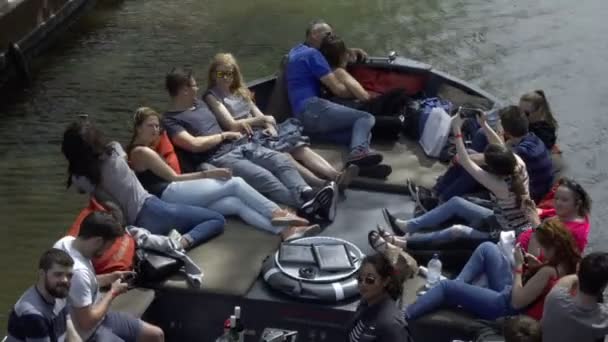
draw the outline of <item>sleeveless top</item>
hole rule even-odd
[[[541,294],[533,303],[529,305],[525,311],[527,315],[539,321],[542,319],[543,312],[544,308],[545,299],[546,297],[553,287],[560,279],[559,274],[557,268],[555,268],[557,275],[550,278],[547,283]]]
[[[241,95],[237,93],[226,96],[222,96],[220,91],[214,87],[206,92],[204,96],[208,94],[212,95],[218,99],[228,110],[234,119],[237,120],[252,117],[251,106],[249,101]]]
[[[494,214],[504,230],[514,230],[517,234],[532,227],[527,216],[522,206],[517,204],[517,197],[515,193],[510,190],[507,198],[499,198],[492,193],[490,193],[495,204],[494,209]],[[524,185],[528,184],[528,175],[524,170],[520,170],[520,173],[523,177],[522,181]],[[512,180],[510,176],[504,179],[510,189],[512,185]],[[529,200],[529,194],[524,194],[521,199],[522,203],[528,198]]]
[[[160,198],[165,189],[167,188],[170,183],[164,179],[158,176],[149,170],[146,170],[142,172],[136,172],[136,175],[139,181],[146,190],[150,193]]]

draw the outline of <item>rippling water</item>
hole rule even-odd
[[[35,280],[37,259],[40,253],[63,234],[85,201],[83,197],[65,190],[65,163],[60,153],[60,139],[63,128],[79,113],[89,113],[109,136],[124,142],[128,139],[128,124],[131,111],[142,104],[164,109],[167,101],[162,85],[165,72],[173,65],[191,65],[203,77],[208,61],[217,51],[230,51],[238,57],[248,80],[274,72],[281,55],[303,38],[305,25],[312,18],[320,17],[330,21],[352,46],[360,46],[376,56],[393,49],[404,55],[433,64],[437,68],[474,82],[506,100],[516,100],[523,91],[544,88],[560,123],[560,143],[570,167],[568,174],[578,179],[589,189],[595,202],[592,218],[593,228],[590,248],[601,249],[608,239],[602,224],[608,213],[604,205],[608,196],[608,157],[604,152],[608,146],[608,60],[608,41],[605,36],[608,31],[608,3],[604,0],[539,0],[534,2],[519,0],[316,0],[312,1],[244,0],[184,0],[177,2],[154,0],[99,0],[101,4],[68,33],[37,65],[38,72],[32,88],[22,94],[0,93],[0,214],[2,218],[0,246],[0,331],[4,330],[8,310],[20,293]]]

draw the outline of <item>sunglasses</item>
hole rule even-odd
[[[373,276],[369,275],[364,278],[362,278],[359,274],[356,279],[359,283],[363,283],[367,285],[372,285],[376,283],[376,278]]]
[[[228,79],[232,78],[234,75],[235,74],[231,71],[218,71],[217,70],[216,75],[217,78]]]

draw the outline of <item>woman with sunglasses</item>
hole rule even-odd
[[[235,58],[230,53],[220,53],[214,57],[209,68],[208,77],[208,87],[203,97],[214,113],[223,129],[227,131],[234,131],[249,127],[256,128],[253,137],[264,146],[282,152],[287,152],[294,158],[294,162],[300,172],[308,183],[313,186],[324,186],[327,180],[334,180],[342,191],[346,188],[359,170],[356,166],[348,166],[344,171],[339,172],[321,156],[309,148],[309,139],[301,135],[303,131],[301,124],[296,119],[289,119],[282,123],[277,124],[273,116],[263,114],[255,104],[251,93],[245,85],[240,69]]]
[[[414,320],[442,306],[459,307],[481,319],[492,320],[502,317],[524,313],[539,321],[542,317],[544,299],[558,279],[566,275],[575,273],[577,265],[581,258],[580,253],[568,229],[559,220],[553,219],[543,222],[535,231],[535,236],[545,255],[545,261],[540,264],[526,260],[521,248],[517,245],[514,252],[515,267],[511,268],[511,263],[496,244],[488,242],[481,244],[475,251],[457,278],[453,280],[442,280],[406,309],[405,319]],[[488,288],[470,284],[484,274],[488,280]]]
[[[382,253],[364,257],[357,278],[361,301],[357,310],[347,329],[348,342],[407,342],[411,340],[407,324],[397,304],[397,300],[401,297],[404,278]]]
[[[582,186],[572,179],[563,178],[558,181],[553,200],[553,208],[543,209],[537,209],[541,219],[557,218],[568,228],[572,235],[580,252],[583,253],[588,242],[588,237],[590,230],[590,222],[589,218],[591,207],[591,198]],[[536,257],[541,256],[540,249],[532,231],[526,231],[518,236],[518,241],[524,250]]]
[[[147,107],[143,107],[135,110],[133,126],[133,134],[128,150],[131,167],[135,170],[137,176],[144,188],[164,201],[171,203],[178,203],[209,208],[227,216],[232,215],[238,216],[247,223],[257,228],[276,234],[280,234],[283,240],[291,239],[314,233],[320,228],[316,225],[310,226],[308,221],[289,212],[284,210],[255,190],[240,177],[232,177],[230,170],[220,168],[197,172],[180,174],[170,167],[165,159],[156,151],[155,147],[160,137],[160,115],[152,109]]]

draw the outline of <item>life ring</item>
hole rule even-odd
[[[12,61],[18,76],[28,85],[31,81],[31,72],[25,56],[21,49],[17,43],[12,43],[9,45],[8,52],[9,60]]]
[[[341,278],[335,276],[334,281],[320,281],[308,278],[314,277],[314,268],[301,267],[299,276],[290,275],[278,262],[278,252],[274,255],[267,257],[263,263],[261,273],[264,280],[271,288],[287,295],[301,299],[324,302],[338,302],[358,295],[358,287],[356,276],[361,261],[364,255],[358,248],[348,241],[327,237],[311,237],[297,240],[303,242],[307,240],[310,244],[315,239],[322,239],[318,241],[332,240],[342,242],[353,247],[359,260],[354,269]]]

